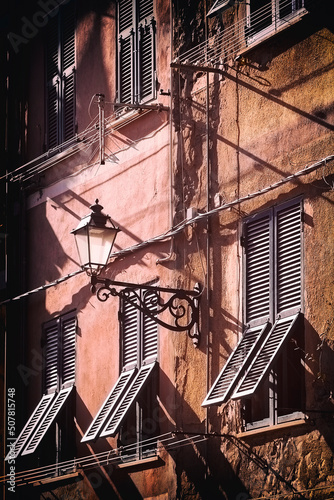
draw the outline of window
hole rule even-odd
[[[246,34],[247,34],[247,42],[250,44],[274,33],[281,28],[286,27],[304,11],[304,0],[251,0],[247,5],[248,10]]]
[[[118,97],[118,101],[124,103],[140,103],[155,98],[155,21],[153,15],[153,0],[118,0],[118,66],[117,71]]]
[[[47,30],[46,47],[46,144],[48,150],[55,148],[61,144],[72,139],[75,133],[75,23],[74,0],[69,3],[59,8],[58,15],[50,19]]]
[[[26,455],[34,453],[52,425],[56,421],[56,433],[60,435],[56,437],[58,458],[60,458],[61,442],[63,440],[62,460],[66,454],[65,448],[69,446],[68,439],[64,439],[71,434],[65,423],[69,421],[69,415],[72,409],[68,401],[67,408],[64,412],[65,402],[70,399],[75,380],[75,349],[77,320],[75,314],[72,312],[46,323],[43,327],[44,359],[44,369],[43,376],[44,394],[35,409],[6,458],[15,458],[19,455]],[[48,451],[50,458],[50,447]]]
[[[225,403],[229,398],[237,399],[242,398],[244,402],[244,420],[246,429],[283,422],[300,416],[298,410],[302,407],[303,385],[302,359],[303,343],[301,310],[302,306],[302,209],[301,200],[296,200],[248,218],[243,224],[244,272],[244,321],[247,326],[242,337],[217,378],[204,401],[203,406]]]
[[[152,417],[157,406],[157,388],[156,369],[158,350],[158,334],[157,325],[153,318],[157,309],[157,292],[150,290],[141,290],[131,292],[125,291],[120,301],[121,367],[120,376],[84,436],[82,442],[93,440],[99,436],[103,437],[114,436],[119,431],[119,441],[123,448],[122,456],[124,460],[139,459],[149,455],[155,447],[155,442],[150,439],[157,434],[157,426]],[[138,308],[143,301],[152,313],[152,317],[144,313]]]

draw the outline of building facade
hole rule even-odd
[[[3,465],[3,498],[233,499],[286,498],[326,499],[334,496],[333,439],[334,322],[333,309],[333,242],[334,161],[333,24],[328,0],[195,1],[129,0],[86,2],[54,0],[23,5],[19,3],[3,7],[4,43],[3,100],[2,241],[1,308],[4,370]],[[107,264],[98,275],[96,263],[86,271],[77,253],[73,231],[103,211],[119,229]]]

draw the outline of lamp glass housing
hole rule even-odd
[[[115,227],[110,218],[102,214],[99,205],[94,205],[92,213],[82,218],[77,228],[72,231],[74,235],[80,262],[82,268],[85,269],[88,275],[98,275],[107,264],[111,253],[116,236],[120,229]],[[109,222],[109,227],[105,224]]]

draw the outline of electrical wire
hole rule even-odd
[[[76,458],[55,464],[51,464],[33,469],[16,472],[15,477],[15,483],[19,486],[29,483],[40,481],[54,474],[57,470],[61,469],[65,471],[69,469],[83,469],[99,467],[120,463],[123,463],[123,457],[132,452],[137,450],[138,447],[142,448],[154,444],[151,451],[157,454],[165,450],[171,451],[185,446],[197,444],[202,441],[207,440],[209,436],[204,436],[200,434],[176,439],[174,432],[171,431],[166,433],[140,441],[130,445],[122,446],[100,453],[83,457]],[[0,476],[0,483],[8,481],[10,475]],[[212,437],[216,437],[214,434]]]
[[[111,259],[121,258],[127,255],[135,252],[154,243],[162,242],[177,235],[184,230],[187,226],[195,224],[203,219],[206,219],[225,210],[229,209],[239,204],[250,200],[276,189],[281,186],[302,176],[307,175],[321,167],[334,159],[334,155],[330,155],[310,165],[305,167],[301,170],[282,179],[266,187],[224,204],[209,211],[197,214],[195,217],[181,221],[180,223],[161,234],[144,241],[122,250],[115,252],[110,255]],[[15,300],[17,300],[56,285],[84,271],[81,269],[69,274],[50,283],[41,286],[35,289],[28,291],[13,298],[0,302],[0,306]]]

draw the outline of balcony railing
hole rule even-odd
[[[184,53],[172,62],[175,64],[205,67],[218,67],[222,66],[256,44],[293,24],[309,11],[304,6],[305,0],[268,0],[265,6],[253,11],[249,2],[245,4],[246,12],[246,16],[225,29],[220,33],[212,37]]]

